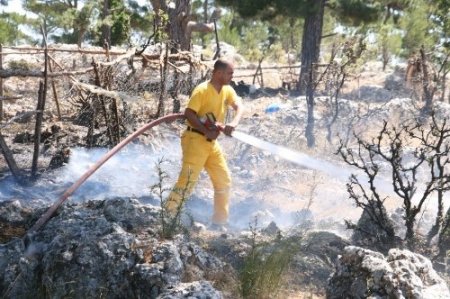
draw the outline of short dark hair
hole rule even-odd
[[[214,66],[213,71],[220,70],[225,70],[227,67],[231,65],[228,61],[221,59],[219,59],[215,62]]]

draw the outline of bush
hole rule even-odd
[[[256,226],[250,227],[252,234],[250,240],[251,250],[244,259],[244,264],[239,276],[241,284],[241,293],[244,298],[272,298],[279,291],[282,286],[282,280],[284,272],[286,271],[294,255],[294,240],[290,239],[283,239],[279,235],[273,240],[262,242],[257,241],[257,235]]]
[[[182,219],[183,215],[190,218],[192,224],[192,218],[184,213],[184,207],[189,195],[189,186],[185,186],[182,190],[173,190],[181,194],[181,200],[177,207],[175,211],[168,210],[168,198],[163,198],[167,191],[172,190],[165,187],[165,182],[168,177],[168,175],[162,168],[163,159],[158,161],[156,166],[158,174],[159,181],[151,187],[152,192],[156,192],[159,198],[161,208],[160,213],[161,228],[159,233],[161,238],[166,239],[172,239],[176,235],[180,233],[188,234],[189,232],[187,227],[183,224]]]

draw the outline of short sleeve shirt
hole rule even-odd
[[[228,106],[232,105],[236,102],[237,98],[237,94],[232,87],[228,85],[223,85],[219,94],[211,83],[208,81],[200,84],[194,89],[190,98],[187,108],[189,108],[196,112],[199,118],[202,119],[209,112],[213,113],[217,121],[223,123],[224,121],[226,111]]]

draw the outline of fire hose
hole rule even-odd
[[[231,137],[252,146],[271,153],[296,164],[307,168],[319,170],[335,177],[347,178],[350,173],[325,161],[315,159],[307,155],[279,145],[273,144],[242,132],[237,131],[233,131]],[[43,214],[29,230],[28,232],[34,232],[40,229],[53,215],[60,206],[98,169],[110,158],[114,155],[126,145],[147,130],[162,123],[166,123],[185,118],[182,112],[177,114],[171,114],[157,119],[143,126],[114,147],[108,152],[63,193],[59,199]],[[208,128],[213,129],[224,130],[223,126],[215,124],[215,117],[207,115],[207,120],[205,124]]]
[[[109,159],[113,156],[125,146],[134,139],[149,129],[162,123],[166,123],[175,121],[177,119],[182,119],[185,117],[183,113],[179,113],[175,114],[171,114],[157,119],[145,125],[136,131],[118,144],[108,152],[96,163],[89,169],[75,182],[70,186],[50,208],[44,213],[28,231],[28,233],[37,231],[44,226],[57,210],[84,182],[97,170]]]

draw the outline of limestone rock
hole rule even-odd
[[[62,206],[56,215],[39,231],[22,239],[16,239],[0,246],[0,294],[6,298],[31,298],[29,296],[59,298],[155,298],[180,298],[175,296],[186,296],[190,298],[221,298],[221,293],[215,290],[206,279],[223,270],[223,263],[194,243],[188,242],[181,236],[173,240],[162,241],[153,232],[158,230],[158,207],[144,205],[133,199],[115,199],[102,201],[91,201],[84,203],[68,203]],[[20,220],[21,210],[20,205],[11,205],[16,212],[13,218]]]
[[[349,246],[345,248],[345,252],[338,260],[335,273],[329,278],[327,289],[327,298],[377,298],[381,299],[396,298],[427,299],[450,298],[450,292],[444,280],[435,272],[430,261],[421,255],[406,250],[394,249],[389,250],[387,257],[380,253],[354,246]]]

